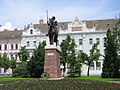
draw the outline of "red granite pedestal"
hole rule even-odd
[[[50,78],[60,78],[61,76],[60,65],[60,61],[59,48],[58,47],[53,45],[48,45],[50,46],[45,46],[45,57],[44,68],[44,72],[47,72],[50,76]]]

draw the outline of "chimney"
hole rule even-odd
[[[15,28],[14,31],[17,31],[19,29]]]
[[[9,31],[6,29],[4,29],[4,31]]]

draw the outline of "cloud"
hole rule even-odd
[[[0,27],[0,31],[4,31],[5,29],[10,30],[14,30],[14,29],[11,22],[6,22],[5,24]]]

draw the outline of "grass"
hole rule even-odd
[[[28,79],[32,79],[30,78],[22,78],[10,77],[0,77],[0,82],[12,81],[19,80]]]
[[[99,76],[83,76],[79,77],[76,77],[72,79],[82,79],[93,80],[100,81],[104,81],[107,82],[105,81],[110,82],[120,82],[120,78],[103,78]],[[72,77],[64,77],[66,78],[70,78]]]
[[[102,78],[99,76],[81,76],[79,77],[73,77],[75,78],[71,77],[65,77],[65,79],[84,79],[89,80],[102,81],[103,81],[107,82],[105,81],[110,82],[120,82],[120,78]],[[23,78],[9,77],[0,77],[0,82],[12,81],[19,80],[30,79],[34,79],[32,78]]]

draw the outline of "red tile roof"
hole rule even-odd
[[[18,30],[10,31],[4,30],[6,31],[1,31],[0,34],[0,38],[20,38],[22,34],[22,31],[24,30]]]

